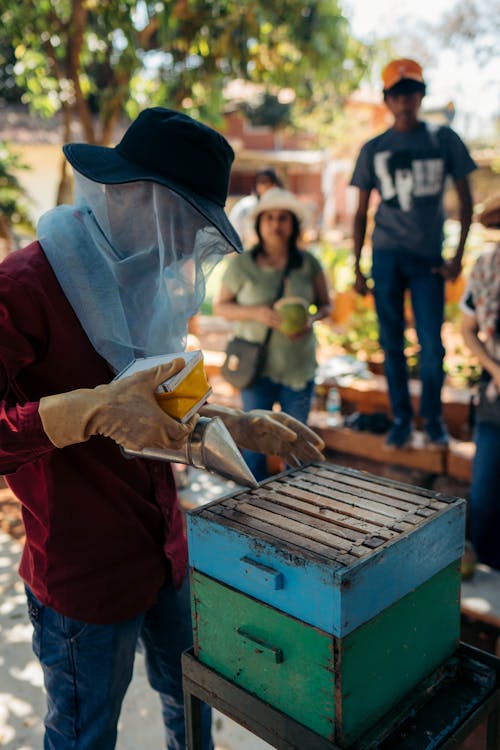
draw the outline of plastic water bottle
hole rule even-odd
[[[331,387],[328,392],[326,400],[327,424],[330,427],[334,427],[341,426],[343,422],[341,411],[341,397],[336,387]]]

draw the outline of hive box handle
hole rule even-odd
[[[245,573],[248,577],[259,585],[263,585],[272,589],[277,590],[284,588],[284,577],[282,573],[273,568],[245,556],[240,561],[246,566]]]
[[[276,664],[281,664],[284,660],[283,653],[281,649],[272,645],[268,644],[262,639],[256,636],[249,634],[247,631],[240,627],[236,631],[242,638],[247,640],[254,648],[255,653],[262,653],[271,656]]]

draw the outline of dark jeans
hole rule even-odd
[[[469,528],[470,538],[478,557],[479,561],[500,570],[500,425],[483,423],[476,426],[475,435],[476,452],[474,457],[469,509]]]
[[[266,377],[262,377],[250,388],[241,390],[243,409],[247,411],[254,409],[272,410],[274,404],[279,404],[282,410],[302,423],[306,424],[311,406],[314,387],[314,380],[309,381],[304,389],[296,390],[276,383]],[[258,481],[262,481],[268,476],[267,467],[267,459],[265,455],[252,451],[244,450],[243,455],[249,467]]]
[[[45,720],[44,750],[114,750],[117,736],[117,725],[123,699],[132,676],[135,652],[138,645],[144,653],[148,679],[151,686],[159,695],[165,727],[167,750],[185,750],[185,734],[181,663],[181,653],[193,644],[190,612],[189,581],[187,576],[180,591],[170,585],[163,588],[155,605],[145,613],[126,621],[109,625],[86,624],[66,617],[43,605],[27,590],[29,615],[34,628],[33,649],[43,668],[48,708]],[[213,750],[211,735],[211,710],[203,703],[204,749]]]
[[[404,333],[405,329],[404,308],[405,291],[409,288],[418,340],[420,345],[419,370],[422,387],[420,413],[424,420],[433,420],[441,418],[441,390],[443,382],[443,365],[444,349],[441,339],[441,330],[444,314],[444,280],[441,274],[433,273],[431,269],[440,265],[440,260],[433,261],[403,252],[388,250],[380,250],[373,253],[372,277],[374,281],[375,301],[380,333],[380,341],[385,357],[385,369],[393,415],[396,420],[411,420],[413,412],[408,385],[408,373],[404,347]]]

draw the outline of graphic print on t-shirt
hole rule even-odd
[[[380,194],[383,201],[406,212],[410,211],[415,203],[423,203],[436,198],[442,192],[445,165],[444,159],[433,155],[426,158],[407,150],[394,152],[388,150],[379,152],[374,155],[374,170],[380,184]]]

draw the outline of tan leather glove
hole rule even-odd
[[[141,450],[145,448],[179,448],[187,439],[198,419],[196,414],[187,424],[182,424],[162,411],[155,398],[154,391],[160,384],[185,366],[182,357],[171,362],[92,389],[81,389],[41,398],[39,406],[39,412],[44,430],[53,444],[59,448],[85,441],[92,435],[103,435],[111,438],[120,445],[129,450]]]
[[[313,461],[323,461],[324,457],[321,452],[325,447],[322,439],[308,427],[286,413],[263,410],[253,410],[246,412],[218,405],[208,404],[200,409],[200,414],[211,417],[220,417],[238,446],[242,448],[270,455],[277,455],[284,459],[287,464],[294,467]]]

